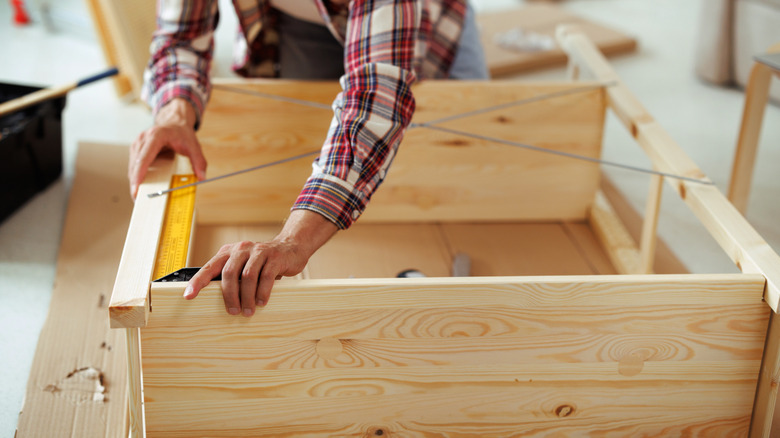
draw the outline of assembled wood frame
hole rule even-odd
[[[165,206],[164,197],[150,199],[146,195],[167,187],[177,163],[159,158],[138,193],[110,305],[111,326],[127,330],[131,436],[385,435],[451,435],[508,436],[518,433],[680,434],[770,436],[777,394],[779,328],[774,319],[780,297],[780,258],[712,184],[652,175],[641,240],[635,244],[599,189],[598,165],[417,128],[408,131],[389,177],[360,221],[405,224],[547,221],[589,224],[619,275],[308,279],[284,280],[276,283],[270,304],[251,318],[231,317],[224,312],[219,283],[212,283],[194,302],[182,300],[183,283],[150,283]],[[569,56],[572,78],[587,77],[604,86],[567,94],[582,83],[428,82],[417,85],[415,123],[556,91],[560,97],[440,124],[448,127],[598,158],[606,107],[616,114],[659,171],[700,180],[706,177],[628,90],[592,43],[575,29],[560,28],[558,38]],[[331,115],[316,108],[296,107],[294,117],[287,116],[291,104],[268,100],[257,106],[258,91],[329,104],[339,88],[331,83],[229,81],[216,87],[199,137],[209,157],[212,175],[247,167],[250,161],[264,162],[317,148]],[[249,223],[280,224],[311,166],[302,162],[199,187],[196,222],[209,228],[214,240],[236,236]],[[666,180],[743,273],[658,275],[652,273],[661,193]],[[246,113],[259,122],[247,123]]]

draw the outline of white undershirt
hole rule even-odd
[[[296,18],[318,24],[323,24],[323,20],[313,0],[271,0],[270,3],[272,7]]]

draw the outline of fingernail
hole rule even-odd
[[[252,309],[248,308],[244,308],[243,310],[244,316],[252,316],[253,312]]]
[[[262,307],[264,306],[264,303],[262,299],[256,301],[256,305]]]
[[[229,308],[228,313],[232,315],[237,315],[241,312],[240,311],[238,308],[232,307],[233,308]]]
[[[194,291],[193,290],[192,286],[188,285],[185,289],[183,294],[184,298],[187,298],[192,295]]]

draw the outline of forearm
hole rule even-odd
[[[306,209],[318,212],[342,229],[348,228],[362,214],[374,192],[383,180],[403,135],[411,120],[415,107],[411,86],[416,78],[413,67],[414,47],[413,41],[418,31],[421,8],[419,2],[407,0],[385,1],[354,2],[350,7],[350,23],[345,44],[345,74],[341,80],[343,90],[334,103],[334,117],[319,159],[314,163],[314,170],[295,203],[294,209]]]
[[[144,74],[144,84],[142,90],[142,97],[151,107],[155,115],[171,101],[178,98],[188,101],[195,111],[195,127],[197,128],[210,93],[210,81],[208,75],[213,54],[213,35],[216,24],[217,6],[216,0],[193,0],[188,2],[182,1],[169,1],[166,7],[160,9],[157,19],[159,24],[150,47],[151,57]]]

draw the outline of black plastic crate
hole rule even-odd
[[[62,123],[61,116],[67,99],[63,96],[28,107],[7,115],[0,117],[0,174],[0,223],[35,195],[43,190],[60,177],[62,170]],[[0,103],[40,90],[40,88],[20,85],[0,83]]]

